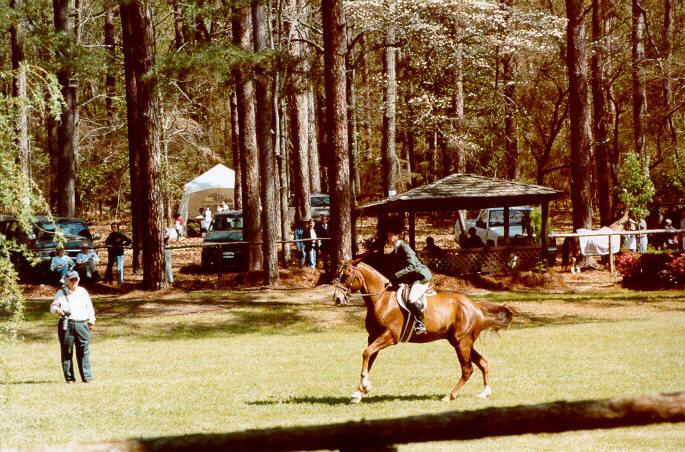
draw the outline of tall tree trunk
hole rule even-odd
[[[394,24],[389,24],[386,29],[386,46],[384,51],[383,70],[385,78],[384,97],[384,107],[382,128],[381,157],[382,186],[383,196],[390,196],[397,193],[398,168],[399,164],[396,153],[396,113],[397,93],[396,70],[396,54],[395,39],[396,29]]]
[[[464,135],[465,129],[463,78],[463,56],[462,45],[458,43],[455,53],[455,85],[454,108],[454,128],[455,136],[453,163],[452,172],[465,172],[465,158]]]
[[[292,162],[291,171],[293,183],[291,187],[294,193],[295,220],[299,221],[311,219],[310,195],[311,191],[309,137],[311,133],[309,126],[309,102],[307,93],[304,87],[310,84],[302,75],[296,75],[289,85],[288,102],[289,111],[290,139],[292,147]],[[306,73],[307,69],[305,44],[297,41],[291,43],[291,53],[293,58],[300,63],[297,72]],[[302,39],[307,39],[307,33],[296,20],[290,24],[289,34],[295,38]],[[298,0],[290,0],[289,9],[295,14],[303,8],[302,2]]]
[[[571,172],[571,198],[573,209],[573,229],[584,228],[590,229],[592,225],[592,195],[590,179],[592,172],[592,162],[590,116],[590,111],[588,95],[588,78],[587,57],[583,16],[583,0],[566,0],[567,24],[567,64],[569,80],[570,122]]]
[[[349,150],[350,168],[350,175],[352,186],[352,191],[355,201],[360,193],[360,188],[359,175],[357,169],[357,130],[356,107],[356,92],[354,83],[355,75],[355,69],[349,69],[346,74],[346,83],[347,105],[348,122],[347,129]]]
[[[640,159],[643,171],[648,173],[648,159],[646,153],[646,142],[644,126],[647,109],[646,98],[646,91],[643,73],[643,66],[645,58],[644,41],[645,17],[640,0],[632,0],[632,30],[631,37],[632,53],[632,88],[633,110],[633,127],[634,149]]]
[[[318,143],[317,136],[317,120],[314,90],[309,80],[309,86],[307,92],[308,118],[308,139],[309,161],[310,192],[322,192],[321,174]]]
[[[142,229],[143,287],[150,291],[164,288],[168,285],[165,271],[163,239],[164,217],[164,201],[161,186],[161,177],[160,162],[161,156],[160,137],[159,102],[157,95],[157,77],[154,73],[156,54],[154,32],[152,26],[151,13],[148,3],[141,0],[121,0],[120,7],[123,29],[125,20],[129,22],[132,52],[134,59],[134,71],[136,87],[137,126],[136,131],[139,147],[140,178],[138,182],[146,215],[142,215],[141,222]]]
[[[517,179],[519,171],[519,154],[516,121],[516,94],[515,63],[512,51],[506,51],[502,56],[502,78],[504,102],[505,136],[505,151],[506,173],[507,179]],[[505,27],[507,27],[507,34],[510,24],[514,0],[503,0],[507,10],[505,22]]]
[[[407,155],[409,170],[409,184],[410,188],[414,188],[417,186],[416,175],[418,169],[416,165],[416,153],[415,149],[416,145],[415,135],[414,120],[415,116],[413,107],[411,102],[413,95],[409,87],[409,91],[405,97],[405,106],[407,113],[406,118],[405,133],[406,135]]]
[[[328,131],[328,146],[326,150],[328,154],[331,201],[331,238],[332,268],[336,271],[346,261],[351,258],[352,246],[352,195],[350,182],[348,144],[347,140],[347,112],[345,55],[347,50],[345,32],[345,21],[341,0],[322,0],[322,15],[324,54],[324,78],[326,98],[326,124]]]
[[[260,204],[259,153],[257,148],[254,83],[248,74],[243,69],[237,69],[235,77],[239,124],[241,139],[241,147],[240,151],[241,163],[242,200],[244,223],[244,240],[251,243],[248,255],[248,267],[250,271],[260,271],[262,262],[262,249],[256,242],[261,241],[261,217],[259,209]],[[249,6],[234,7],[232,22],[233,44],[251,51],[249,27]]]
[[[111,126],[113,122],[115,111],[113,100],[116,94],[116,80],[115,76],[116,64],[116,46],[114,20],[114,6],[110,4],[105,4],[104,27],[104,41],[107,52],[107,63],[105,81],[105,103],[107,120],[107,124]]]
[[[143,195],[142,191],[140,157],[142,153],[140,149],[138,111],[138,93],[135,74],[136,70],[135,60],[136,56],[133,49],[135,38],[131,25],[129,8],[120,8],[120,14],[122,26],[122,38],[123,44],[125,85],[127,114],[127,133],[129,148],[129,172],[130,184],[133,252],[132,263],[132,269],[135,274],[140,270],[141,262],[141,244],[143,232],[142,217]]]
[[[77,90],[78,80],[66,63],[58,72],[58,80],[62,88],[62,93],[65,104],[57,126],[58,172],[57,182],[58,194],[57,210],[60,215],[70,217],[76,216],[76,193],[78,146],[78,105]],[[65,44],[73,39],[71,35],[72,29],[69,17],[69,0],[53,0],[54,22],[56,32],[62,34]],[[66,59],[67,47],[62,47],[59,52],[60,58]]]
[[[610,196],[608,148],[609,142],[607,123],[606,103],[604,89],[605,85],[603,67],[606,54],[605,47],[602,41],[604,37],[604,0],[592,0],[592,38],[594,49],[591,60],[592,78],[593,122],[593,134],[595,146],[595,175],[597,183],[599,211],[601,224],[606,225],[610,224],[611,210],[611,200]]]
[[[255,87],[256,95],[256,110],[257,142],[259,150],[259,163],[261,184],[262,230],[262,245],[264,282],[268,286],[278,283],[278,212],[276,158],[273,139],[274,123],[273,96],[272,85],[264,68],[260,66],[256,75]],[[270,49],[267,44],[265,6],[259,2],[252,2],[252,17],[254,48],[255,52],[264,52]]]
[[[661,57],[663,61],[663,90],[664,112],[665,116],[664,121],[668,126],[673,147],[677,146],[677,134],[671,112],[673,102],[672,75],[673,27],[673,4],[672,0],[664,0],[664,15],[662,36],[661,49]]]
[[[242,181],[240,159],[241,161],[240,155],[241,139],[240,134],[238,110],[236,93],[234,91],[230,97],[231,132],[231,147],[233,168],[235,173],[234,194],[234,208],[238,210],[242,209]]]
[[[25,29],[23,16],[23,12],[18,11],[22,8],[22,0],[10,0],[10,8],[14,9],[16,15],[10,27],[11,47],[11,54],[13,75],[12,96],[18,99],[18,108],[16,124],[17,139],[16,140],[18,151],[19,162],[23,173],[27,179],[30,177],[30,151],[28,135],[28,108],[26,103],[27,91],[27,74],[24,49]]]
[[[310,192],[308,137],[309,132],[308,127],[308,104],[306,94],[296,92],[291,94],[289,104],[290,122],[290,131],[292,147],[292,165],[291,170],[293,177],[294,203],[296,214],[295,216],[297,220],[307,220],[311,217]]]

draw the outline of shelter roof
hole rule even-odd
[[[549,187],[469,174],[455,173],[437,181],[382,200],[367,204],[358,208],[359,213],[367,215],[375,215],[381,213],[411,211],[449,211],[454,210],[541,204],[561,197],[564,193]]]

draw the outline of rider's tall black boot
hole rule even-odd
[[[412,308],[413,313],[415,316],[414,331],[417,335],[421,335],[426,334],[426,329],[423,320],[424,315],[422,310],[423,306],[421,302],[417,301],[418,302],[409,303]]]

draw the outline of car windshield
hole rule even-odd
[[[326,196],[311,196],[310,201],[311,199],[311,206],[314,207],[326,207],[330,205],[330,199],[328,195],[324,195]]]
[[[233,229],[241,229],[243,226],[243,220],[241,215],[236,214],[234,215],[218,215],[214,218],[211,229],[217,231],[225,231]]]
[[[222,239],[222,241],[242,241],[243,239],[243,235],[242,231],[238,230],[233,230],[235,231],[229,231],[225,239]]]
[[[504,226],[504,210],[490,210],[490,216],[489,227],[493,227]],[[509,210],[509,220],[510,226],[518,225],[522,225],[524,216],[528,211],[526,210]]]
[[[60,221],[56,223],[46,222],[40,222],[35,225],[34,228],[35,235],[42,240],[53,240],[55,232],[59,232],[65,236],[79,236],[87,238],[91,238],[91,235],[87,225],[85,223],[78,221]]]

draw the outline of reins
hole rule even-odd
[[[346,300],[351,298],[355,295],[360,295],[362,298],[366,296],[374,297],[378,297],[374,302],[378,300],[387,290],[386,286],[381,292],[375,293],[365,293],[361,292],[354,294],[350,292],[350,287],[344,285],[339,282],[341,276],[344,269],[348,267],[352,269],[355,277],[362,287],[366,287],[365,280],[359,269],[352,265],[348,264],[344,264],[339,276],[334,282],[335,286],[335,290],[333,296],[335,298],[338,289],[344,292],[344,295]]]

